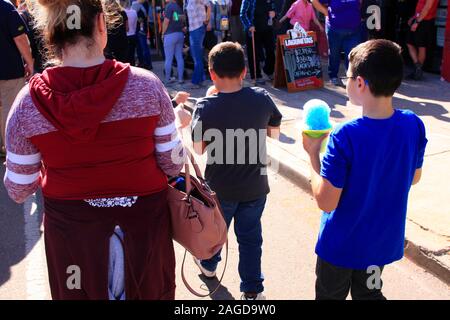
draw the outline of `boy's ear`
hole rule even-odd
[[[363,89],[366,84],[365,79],[360,76],[359,76],[356,78],[357,86],[359,89]]]
[[[241,80],[245,79],[247,73],[247,69],[245,66],[244,69],[241,74]]]
[[[213,82],[216,81],[217,77],[217,75],[214,71],[213,69],[209,68],[209,71],[211,79]]]

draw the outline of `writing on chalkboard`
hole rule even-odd
[[[276,74],[274,86],[287,86],[289,92],[315,88],[319,88],[323,86],[322,71],[321,61],[318,52],[316,40],[316,36],[314,32],[310,32],[299,37],[291,38],[287,35],[282,35],[278,37],[277,44],[277,53]],[[284,73],[284,80],[281,73]]]
[[[307,45],[314,45],[314,39],[311,37],[303,37],[305,38],[287,39],[285,40],[285,44],[286,48],[293,49],[297,47],[299,47]]]
[[[293,82],[297,79],[302,78],[317,77],[321,78],[322,76],[321,62],[319,57],[315,46],[305,47],[298,47],[294,49],[291,46],[290,48],[286,46],[284,50],[284,61],[288,77],[287,82]],[[293,39],[296,40],[302,40],[300,39]]]

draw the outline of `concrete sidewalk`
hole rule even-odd
[[[441,81],[438,75],[426,74],[423,82],[404,81],[394,98],[395,107],[414,111],[424,121],[429,141],[426,152],[421,182],[411,188],[408,210],[405,251],[406,256],[450,285],[450,205],[450,137],[450,83]],[[286,90],[272,88],[268,82],[264,88],[269,91],[283,115],[280,141],[269,139],[268,152],[273,169],[310,193],[310,172],[308,158],[301,145],[301,136],[298,123],[302,116],[302,108],[305,102],[312,98],[325,100],[332,107],[331,120],[338,123],[361,116],[361,108],[351,105],[347,99],[345,89],[326,85],[321,89],[289,94]],[[189,90],[187,85],[167,88],[172,95],[178,90],[189,91],[194,98],[204,96],[207,88],[196,90]],[[162,62],[154,62],[154,71],[158,76],[162,77]],[[252,82],[246,81],[246,85],[251,86]]]

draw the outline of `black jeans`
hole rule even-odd
[[[137,65],[136,64],[135,58],[137,45],[137,36],[135,35],[131,35],[133,36],[128,36],[128,57],[127,62],[131,64],[133,66]]]
[[[375,274],[364,270],[357,270],[338,267],[331,264],[318,257],[316,267],[316,300],[345,300],[350,292],[353,300],[386,300],[381,291],[382,285],[381,278],[379,288],[370,289],[367,282],[371,282],[370,276],[371,278]],[[380,266],[380,277],[384,267],[384,266]]]
[[[264,65],[263,70],[265,74],[269,76],[273,75],[275,63],[275,47],[274,34],[273,29],[268,29],[264,31],[257,31],[254,33],[255,39],[256,63],[256,77],[261,78],[262,76],[260,67],[260,63],[264,60]],[[247,54],[250,73],[252,80],[255,76],[254,64],[253,59],[253,53],[252,38],[248,31],[246,36],[247,48]]]

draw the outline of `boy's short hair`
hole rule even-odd
[[[244,51],[242,47],[239,43],[227,42],[223,42],[213,47],[209,54],[209,68],[213,70],[220,78],[237,78],[241,75],[245,68],[245,62]]]
[[[378,39],[376,40],[370,40],[359,45],[352,50],[349,55],[349,61],[351,65],[350,73],[354,77],[360,76],[368,81],[369,89],[375,97],[383,96],[387,97],[392,96],[401,84],[403,77],[403,59],[401,53],[401,47],[395,43],[388,40]]]

